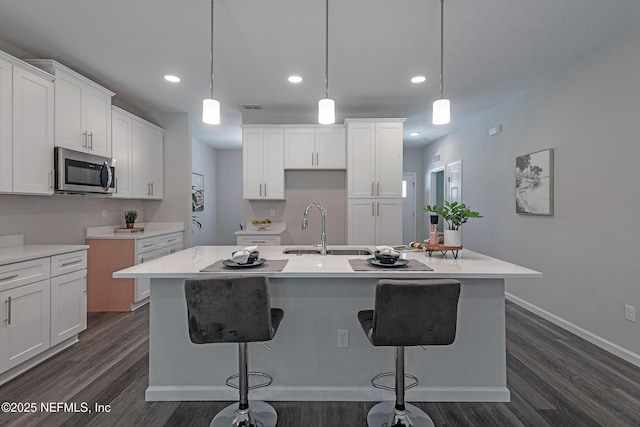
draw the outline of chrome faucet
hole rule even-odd
[[[309,208],[313,206],[317,207],[321,212],[322,225],[321,238],[321,244],[319,245],[315,244],[314,247],[315,248],[321,247],[321,255],[327,255],[326,232],[326,210],[319,204],[314,202],[308,205],[305,210],[302,222],[302,230],[307,230],[307,217]]]

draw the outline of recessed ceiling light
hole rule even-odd
[[[302,78],[301,76],[296,75],[292,75],[288,77],[288,81],[291,83],[301,83],[303,79]]]
[[[410,135],[411,136],[413,137],[421,135],[420,134],[420,132],[411,132]]]
[[[421,75],[419,75],[411,78],[411,82],[414,83],[422,83],[426,81],[426,77]]]
[[[165,80],[173,83],[177,83],[181,81],[181,80],[178,76],[172,75],[165,75],[164,78]]]

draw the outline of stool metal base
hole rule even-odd
[[[413,405],[405,403],[405,411],[399,411],[395,410],[395,403],[391,401],[384,401],[373,406],[368,413],[367,418],[367,423],[368,427],[434,427],[435,425],[432,420],[425,412]]]
[[[267,403],[260,401],[249,401],[249,411],[239,411],[239,403],[237,402],[230,405],[218,412],[211,422],[209,427],[275,427],[277,422],[277,414],[274,408]]]

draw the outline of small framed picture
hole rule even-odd
[[[516,178],[516,213],[520,214],[539,215],[553,215],[554,207],[553,199],[554,181],[553,177],[554,163],[554,149],[546,149],[521,156],[516,158],[516,168],[515,172]]]
[[[192,212],[199,212],[204,210],[204,176],[196,173],[192,173]]]

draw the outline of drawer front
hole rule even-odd
[[[158,242],[156,237],[147,238],[141,239],[136,240],[136,254],[140,254],[151,251],[157,249]]]
[[[57,255],[51,257],[51,277],[56,277],[60,275],[80,270],[86,269],[87,265],[87,251],[84,250],[80,251]]]
[[[176,232],[178,233],[173,233],[165,235],[157,236],[157,244],[156,249],[158,249],[175,246],[183,244],[183,232]]]
[[[237,245],[249,246],[258,245],[275,246],[280,245],[280,237],[272,235],[270,236],[237,236]]]
[[[6,290],[47,279],[50,277],[50,269],[51,265],[49,257],[0,266],[0,291]]]

